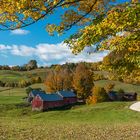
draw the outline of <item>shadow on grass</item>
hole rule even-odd
[[[52,108],[45,110],[41,111],[43,112],[52,111],[62,111],[69,110],[77,106],[84,105],[86,103],[81,102],[77,102],[77,103],[69,105],[64,105],[66,106]]]

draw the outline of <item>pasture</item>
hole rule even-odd
[[[10,104],[1,104],[0,107],[1,112],[0,113],[0,139],[3,140],[17,140],[15,139],[22,140],[28,139],[39,140],[78,140],[100,140],[106,140],[110,139],[115,140],[123,139],[122,140],[140,139],[140,123],[139,121],[140,117],[140,113],[132,111],[128,109],[132,102],[115,102],[109,103],[105,103],[99,103],[95,105],[87,105],[75,106],[70,109],[66,110],[57,110],[45,112],[31,112],[31,108],[22,103]]]
[[[134,102],[109,102],[99,103],[95,105],[76,105],[69,109],[58,110],[54,110],[45,112],[32,112],[30,107],[23,99],[26,95],[25,88],[10,88],[6,87],[4,88],[0,87],[0,140],[44,140],[100,140],[98,139],[105,140],[120,140],[118,139],[127,140],[133,140],[131,139],[140,140],[140,113],[135,111],[129,110],[129,106]],[[121,88],[129,92],[133,91],[140,93],[140,86],[136,85],[126,84],[121,82],[115,81],[102,80],[95,82],[95,85],[103,86],[110,82],[116,83],[114,89],[117,90]],[[47,89],[43,83],[41,84],[35,84],[30,87],[36,88],[40,88],[40,86],[43,90]]]
[[[7,82],[17,82],[24,79],[24,80],[28,80],[32,77],[39,76],[44,80],[44,79],[46,76],[46,69],[35,69],[37,70],[26,71],[22,71],[18,72],[20,71],[5,70],[0,70],[0,81]]]

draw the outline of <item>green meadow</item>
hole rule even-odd
[[[37,70],[26,71],[18,72],[20,71],[5,70],[0,70],[0,80],[4,82],[17,82],[21,80],[29,80],[31,77],[40,76],[43,80],[46,76],[46,69],[35,69]]]
[[[140,113],[130,110],[129,106],[135,102],[109,102],[99,103],[95,105],[76,105],[70,108],[65,108],[57,110],[52,110],[44,112],[32,112],[31,106],[27,104],[23,98],[27,96],[26,95],[25,88],[10,88],[6,87],[4,88],[0,87],[0,140],[100,140],[133,140],[140,140]],[[129,92],[134,91],[140,94],[140,86],[136,85],[127,84],[116,81],[103,80],[95,82],[95,85],[103,86],[108,83],[115,83],[114,91],[121,88]],[[35,84],[30,87],[37,88],[41,88],[45,90],[46,86],[42,83],[43,84]],[[44,74],[43,70],[41,73]],[[11,77],[7,80],[11,79]]]
[[[37,139],[44,140],[100,140],[98,139],[105,140],[109,139],[114,140],[124,139],[122,140],[136,139],[136,140],[140,138],[140,113],[129,110],[129,106],[133,103],[131,102],[113,102],[111,103],[107,102],[103,103],[99,103],[95,105],[78,105],[74,106],[70,109],[60,110],[56,110],[44,112],[32,112],[30,106],[28,106],[20,100],[20,103],[14,103],[4,104],[0,101],[1,102],[0,109],[1,109],[0,116],[0,140],[23,140],[27,139],[39,140]],[[17,97],[11,100],[18,100],[21,98]]]

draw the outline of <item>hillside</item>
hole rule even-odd
[[[84,139],[93,139],[97,140],[102,139],[102,140],[107,139],[111,139],[116,140],[121,139],[125,140],[130,139],[136,139],[140,137],[140,117],[139,113],[129,110],[129,106],[134,102],[109,102],[99,103],[95,105],[77,105],[72,107],[71,109],[55,110],[44,112],[32,112],[31,107],[27,105],[23,98],[26,96],[25,88],[16,88],[0,87],[0,140],[17,139],[21,140],[30,139],[39,140],[37,139],[46,140],[62,140],[69,139],[67,140]],[[18,80],[24,78],[28,79],[28,75],[38,75],[43,77],[46,73],[44,68],[40,70],[35,70],[27,72],[0,71],[0,78],[5,75],[8,81],[15,78]],[[123,82],[105,80],[95,81],[95,85],[103,86],[107,83],[115,83],[114,89],[117,90],[120,88],[130,92],[133,91],[140,93],[140,86],[122,83]],[[46,89],[45,85],[43,83],[39,84],[34,84],[30,86],[34,88],[39,88]]]
[[[36,70],[26,71],[19,71],[5,70],[0,70],[0,80],[4,82],[8,82],[6,81],[11,82],[15,82],[15,81],[17,82],[24,79],[25,80],[29,80],[31,77],[40,76],[43,80],[46,76],[46,69],[34,69]]]
[[[136,93],[140,94],[140,85],[129,84],[118,81],[108,80],[98,80],[100,81],[96,81],[95,84],[96,85],[103,87],[108,83],[114,83],[115,85],[114,90],[119,91],[117,90],[122,89],[126,92],[138,92]]]
[[[31,108],[27,107],[23,104],[10,104],[2,105],[0,100],[0,140],[15,139],[23,140],[26,139],[31,139],[38,140],[36,139],[47,140],[65,140],[65,139],[69,140],[82,139],[82,140],[89,139],[89,140],[94,138],[94,140],[104,139],[111,139],[116,140],[121,139],[125,140],[130,139],[138,139],[140,136],[140,121],[139,123],[140,116],[138,112],[135,112],[128,109],[132,102],[122,102],[106,103],[102,103],[92,106],[94,105],[86,106],[88,105],[76,106],[69,110],[60,110],[45,112],[31,112]]]

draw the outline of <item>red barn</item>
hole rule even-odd
[[[64,101],[64,105],[66,105],[73,104],[77,102],[77,98],[76,94],[75,94],[71,91],[58,91],[57,93],[62,97]]]
[[[30,103],[31,103],[33,99],[34,99],[37,94],[45,94],[45,91],[43,91],[39,89],[34,89],[29,93],[27,101]]]
[[[39,93],[33,98],[32,103],[32,110],[44,111],[45,110],[52,108],[58,107],[62,107],[64,104],[63,99],[60,95],[56,94],[51,94]]]

